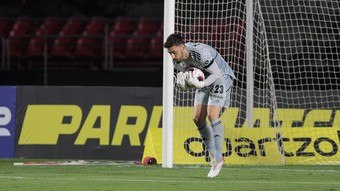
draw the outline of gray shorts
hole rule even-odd
[[[194,105],[200,105],[198,104],[209,105],[217,106],[221,107],[228,108],[230,104],[230,96],[233,83],[233,79],[229,76],[227,75],[222,78],[219,79],[211,85],[207,87],[201,89],[197,89],[195,93],[195,98]]]

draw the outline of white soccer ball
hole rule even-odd
[[[195,78],[199,81],[203,81],[205,79],[205,75],[204,74],[200,69],[192,67],[193,68],[190,68],[186,71],[190,74],[188,75],[192,75],[193,76],[189,76]]]

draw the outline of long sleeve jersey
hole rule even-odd
[[[203,71],[206,77],[204,81],[205,86],[209,86],[224,75],[228,75],[232,78],[236,79],[233,71],[229,65],[215,49],[210,46],[206,44],[200,43],[193,43],[189,42],[185,44],[185,46],[189,53],[189,59],[181,62],[180,63],[174,62],[174,67],[180,71],[184,71],[191,67],[195,67]]]

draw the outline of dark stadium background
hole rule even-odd
[[[162,47],[163,35],[162,31],[163,17],[163,0],[101,0],[97,1],[83,0],[1,0],[0,5],[0,32],[1,40],[0,85],[21,85],[102,86],[137,86],[160,87],[162,83]],[[79,22],[78,28],[68,33],[62,31],[68,22]],[[117,25],[118,21],[125,23],[132,23],[132,28],[125,30],[118,30],[124,28]],[[52,26],[45,22],[49,19],[58,23],[53,29],[46,31],[47,26]],[[67,48],[66,53],[58,47],[58,42],[62,44],[64,40]],[[133,50],[126,50],[129,43]],[[16,23],[21,27],[13,27]],[[129,42],[129,38],[136,38]],[[95,25],[100,22],[105,24]],[[48,67],[43,67],[46,62]],[[139,49],[141,41],[143,45]]]

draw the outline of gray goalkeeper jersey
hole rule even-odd
[[[207,67],[208,69],[214,62],[217,64],[219,71],[222,75],[228,75],[232,78],[236,79],[236,78],[233,71],[229,65],[215,49],[210,46],[206,44],[200,43],[193,43],[189,42],[185,44],[185,45],[188,51],[189,51],[190,57],[188,60],[179,63],[175,62],[174,61],[174,66],[177,70],[184,71],[191,67],[195,67],[200,69],[201,70],[205,73],[206,77],[206,80],[210,80],[207,77],[211,74],[206,71]],[[210,81],[209,84],[211,83]]]

